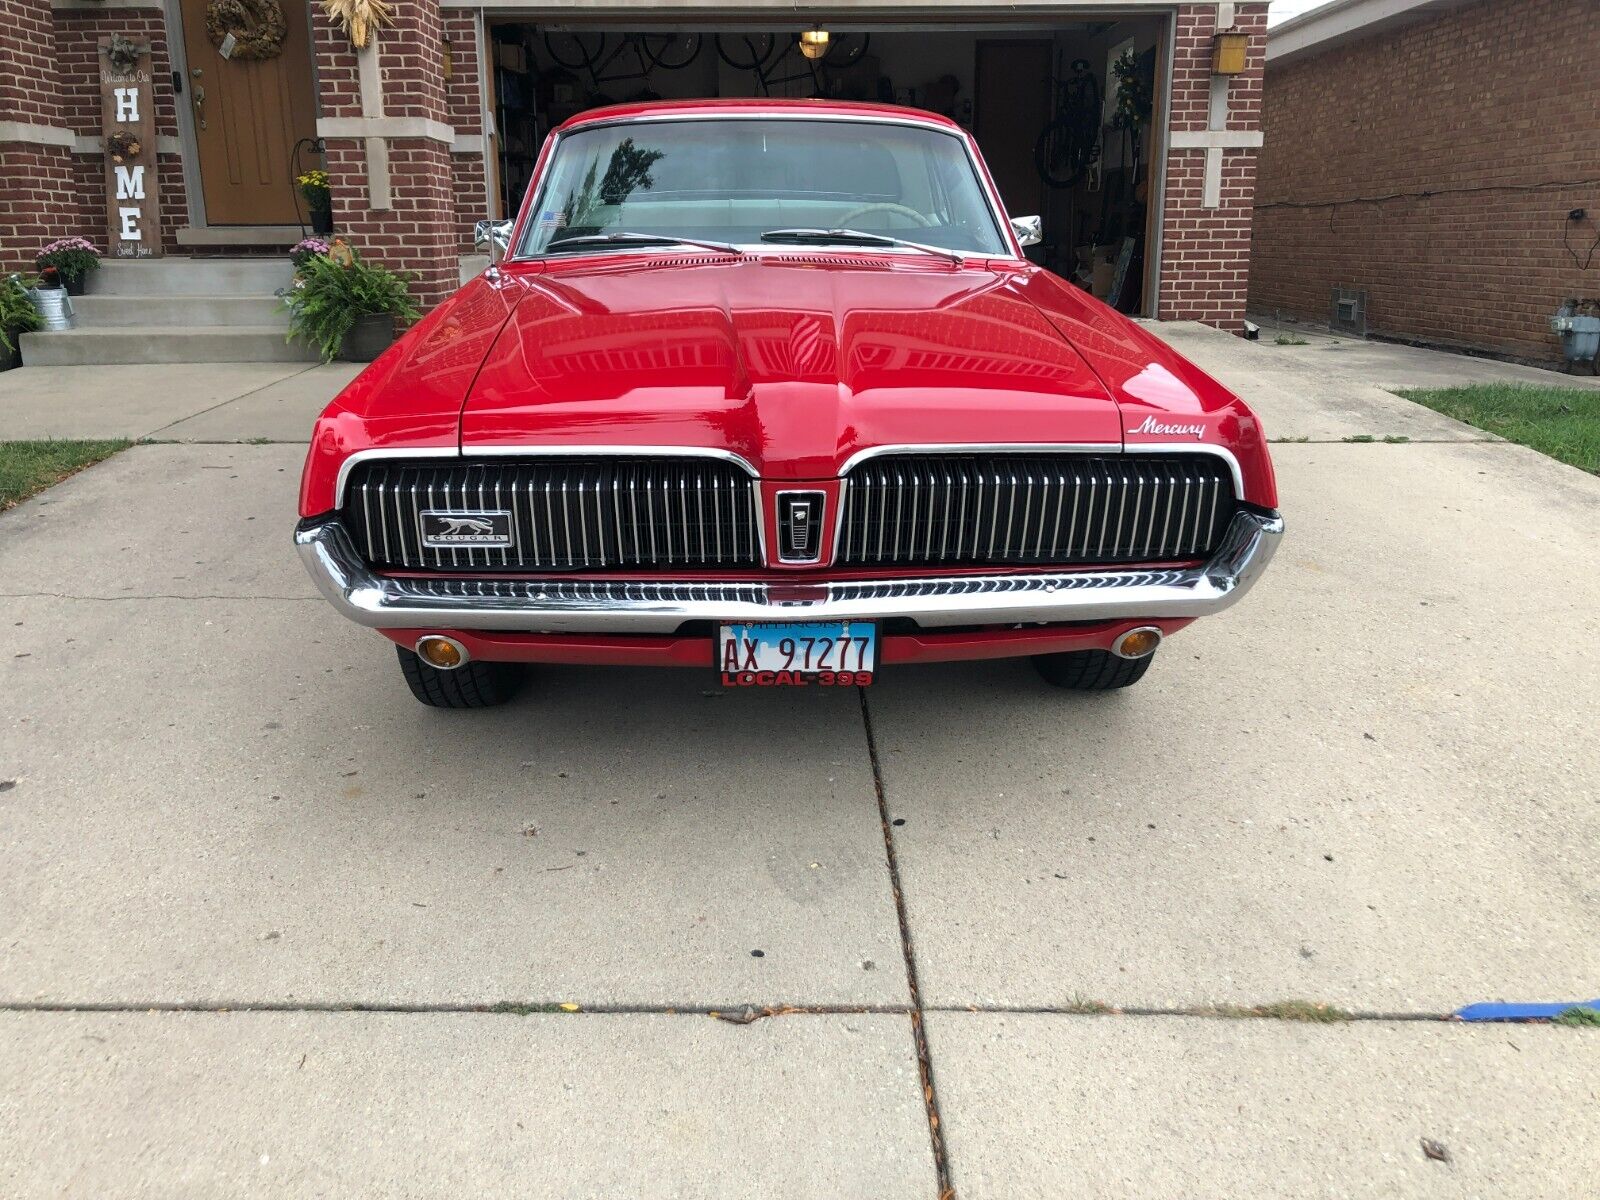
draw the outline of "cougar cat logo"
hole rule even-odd
[[[1152,417],[1147,417],[1139,426],[1126,430],[1130,434],[1172,436],[1190,436],[1201,440],[1205,434],[1205,426],[1196,424],[1171,424],[1158,421]]]
[[[423,546],[436,549],[481,548],[506,548],[513,544],[510,513],[505,511],[485,512],[447,512],[430,510],[419,513]]]

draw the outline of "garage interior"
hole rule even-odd
[[[1152,154],[1165,127],[1168,21],[1162,17],[1105,18],[1026,26],[923,27],[828,24],[823,45],[812,31],[728,27],[559,26],[512,18],[488,23],[497,174],[490,185],[502,215],[514,215],[530,178],[539,148],[550,129],[585,109],[631,100],[718,97],[809,97],[897,103],[949,115],[975,135],[1011,215],[1041,214],[1045,241],[1028,252],[1031,258],[1132,316],[1154,311],[1155,282],[1146,266],[1159,206],[1161,154]]]

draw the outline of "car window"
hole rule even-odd
[[[613,233],[687,237],[751,244],[772,229],[848,227],[972,253],[1009,253],[963,140],[938,130],[871,120],[696,118],[599,126],[562,135],[540,181],[518,254],[541,255],[566,237]]]

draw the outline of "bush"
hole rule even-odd
[[[290,338],[299,337],[318,349],[324,360],[334,359],[358,316],[387,314],[409,325],[421,316],[406,291],[410,275],[363,263],[354,252],[342,246],[340,256],[310,256],[302,266],[296,284],[283,294],[283,305],[289,311]]]
[[[72,236],[53,241],[44,246],[35,260],[40,271],[54,267],[62,278],[74,282],[99,266],[99,253],[87,239],[79,236]]]
[[[0,342],[8,351],[15,349],[17,334],[41,329],[44,321],[17,275],[6,279],[0,279]]]

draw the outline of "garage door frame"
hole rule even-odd
[[[748,0],[716,8],[694,0],[610,0],[604,4],[583,0],[557,0],[531,4],[522,0],[441,0],[441,8],[476,10],[475,30],[480,62],[488,63],[487,21],[518,20],[564,28],[620,27],[643,32],[761,30],[803,22],[841,31],[895,32],[898,25],[955,26],[984,33],[1047,30],[1053,22],[1105,19],[1161,19],[1151,157],[1152,169],[1141,310],[1152,318],[1158,311],[1161,282],[1178,6],[1170,0],[1121,0],[1120,4],[1016,1],[997,13],[995,6],[910,0],[868,0],[850,8],[805,10],[779,0]],[[488,69],[479,72],[486,162],[495,161],[487,132],[494,128]],[[497,192],[486,170],[486,211],[496,211]]]

